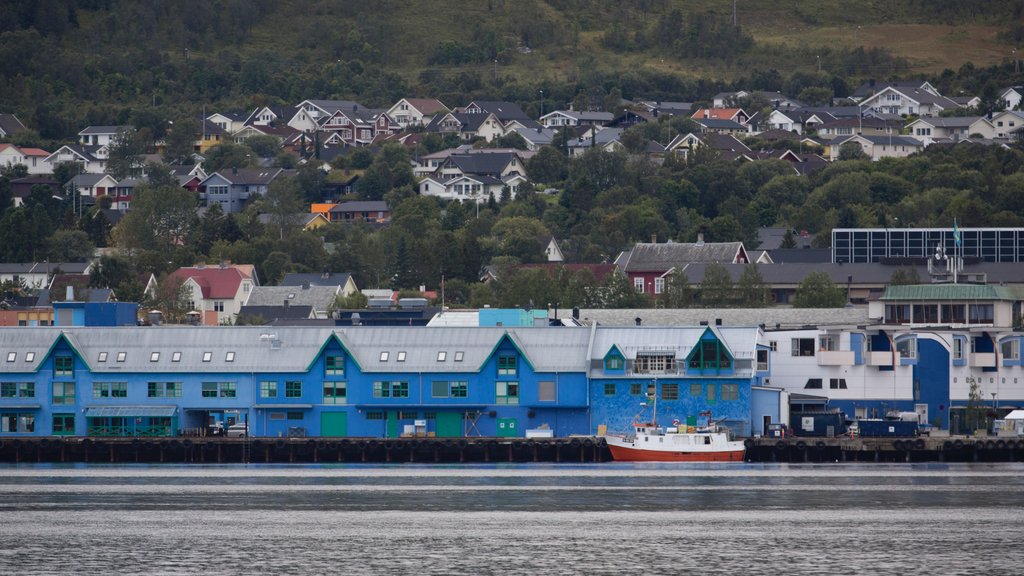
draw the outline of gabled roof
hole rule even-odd
[[[890,301],[898,300],[903,301],[965,300],[978,301],[1006,300],[1015,301],[1019,299],[1019,295],[1014,291],[999,286],[966,284],[930,284],[926,285],[900,285],[888,286],[879,300]]]
[[[340,290],[340,285],[310,285],[308,286],[261,286],[253,288],[246,302],[246,306],[281,306],[286,301],[291,305],[306,305],[311,306],[316,310],[326,310],[333,302]]]
[[[224,170],[210,175],[200,183],[204,186],[207,181],[215,175],[219,176],[230,183],[236,185],[267,185],[273,181],[283,170],[279,168],[239,168],[241,169]]]
[[[694,122],[708,129],[717,130],[746,131],[746,127],[732,120],[711,118],[695,118]]]
[[[16,116],[12,114],[0,114],[0,135],[12,135],[18,132],[27,129]]]
[[[132,129],[133,127],[129,125],[123,125],[119,126],[90,126],[77,133],[80,135],[112,135],[117,133],[122,130]]]
[[[313,286],[339,286],[344,287],[352,276],[348,273],[338,272],[330,272],[321,274],[313,273],[290,273],[285,275],[284,279],[280,282],[280,286],[284,286],[301,287],[305,282]]]
[[[466,109],[477,107],[486,112],[494,114],[494,116],[504,123],[514,120],[534,122],[523,110],[519,105],[511,102],[503,101],[490,101],[478,100],[469,104]]]
[[[273,306],[255,306],[245,305],[240,308],[238,316],[240,319],[244,319],[250,323],[256,318],[261,318],[266,322],[283,319],[293,320],[298,319],[308,319],[313,317],[313,307],[308,305],[293,305],[285,306],[281,305]]]
[[[390,209],[385,201],[348,201],[336,205],[330,209],[330,212],[340,213],[349,212],[386,212]]]
[[[702,119],[732,120],[740,114],[747,116],[745,112],[739,108],[701,108],[692,114],[691,118],[695,120]]]
[[[448,108],[443,103],[436,99],[424,98],[404,98],[405,101],[419,112],[425,115],[434,114],[440,112],[447,112]]]
[[[233,299],[237,294],[243,279],[250,279],[243,272],[233,267],[183,267],[172,272],[171,277],[183,280],[190,279],[194,280],[201,290],[204,299]]]
[[[934,127],[951,128],[968,128],[979,120],[984,118],[980,116],[971,116],[967,117],[934,117],[920,118],[908,124],[907,127],[913,126],[917,124],[926,124]]]
[[[76,187],[92,187],[104,179],[111,179],[116,185],[117,181],[113,177],[107,174],[102,174],[85,173],[74,176],[71,181],[72,185]]]
[[[742,242],[702,243],[672,243],[638,243],[630,251],[622,253],[616,260],[617,266],[625,272],[664,271],[674,267],[678,268],[691,263],[733,263],[739,258],[746,258]]]
[[[495,154],[453,154],[449,156],[445,163],[455,166],[462,172],[466,174],[477,174],[499,176],[504,169],[509,165],[516,156],[514,153],[497,153]]]

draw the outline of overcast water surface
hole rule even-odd
[[[1024,466],[1017,464],[967,465],[799,465],[597,464],[593,465],[195,466],[12,465],[0,467],[0,573],[189,574],[257,573],[434,574],[902,574],[1024,574]]]

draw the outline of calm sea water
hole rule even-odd
[[[180,466],[24,465],[0,467],[0,574],[42,573],[317,574],[692,574],[1019,574],[1024,572],[1024,466],[1017,464],[972,465],[598,465],[389,466]]]

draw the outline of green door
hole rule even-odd
[[[386,432],[385,437],[390,438],[395,438],[399,437],[398,426],[398,412],[387,412],[386,417]]]
[[[514,437],[518,436],[516,419],[512,418],[501,418],[497,420],[498,431],[497,429],[497,436],[502,437]]]
[[[435,435],[438,437],[458,437],[463,436],[462,423],[462,414],[457,412],[447,413],[449,412],[440,412],[436,414],[435,427]]]
[[[336,437],[347,436],[347,412],[321,412],[321,436],[330,437]]]

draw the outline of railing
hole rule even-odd
[[[994,353],[971,353],[969,356],[969,365],[977,367],[996,367],[996,354]]]
[[[871,366],[893,366],[893,351],[871,351],[866,354],[866,365]]]
[[[818,366],[852,366],[855,362],[855,356],[853,351],[818,351]]]
[[[87,436],[110,437],[164,437],[174,435],[171,426],[161,425],[156,426],[138,426],[134,427],[126,426],[89,426],[87,429]]]

